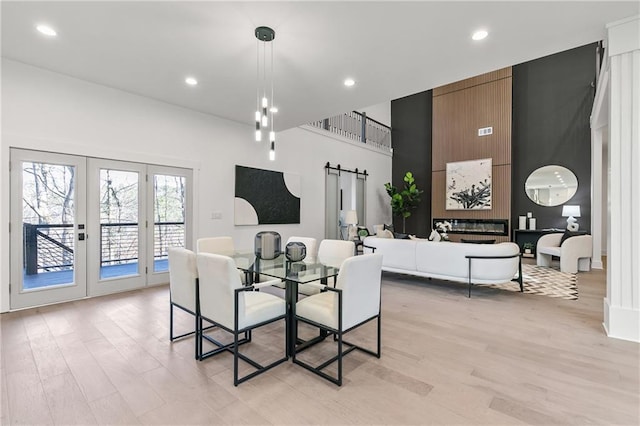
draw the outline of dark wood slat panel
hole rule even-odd
[[[511,68],[506,68],[433,90],[432,165],[432,217],[467,219],[511,219],[511,153],[512,89]],[[446,210],[446,163],[473,160],[484,158],[492,158],[492,210]],[[493,134],[485,136],[478,136],[478,128],[493,127]],[[466,235],[452,235],[452,240],[457,241],[461,238],[474,238]],[[510,237],[496,237],[497,242],[508,241]]]
[[[433,89],[433,97],[439,96],[456,91],[465,89],[474,86],[484,84],[489,82],[512,77],[512,66],[494,71],[464,80],[456,82]]]
[[[511,164],[492,166],[492,210],[446,210],[446,197],[445,193],[446,177],[446,171],[441,171],[433,172],[432,179],[432,217],[437,218],[466,219],[510,219],[511,215],[511,209],[510,205],[511,195]],[[470,238],[463,234],[451,235],[451,240],[456,242],[459,238]],[[509,241],[509,236],[503,237],[496,237],[496,241]],[[478,237],[479,239],[490,238],[486,236]]]
[[[492,158],[494,165],[511,164],[511,119],[512,93],[511,78],[506,78],[433,98],[433,132],[432,171],[444,171],[448,162],[462,161],[485,158]],[[478,128],[493,127],[493,134],[485,136],[478,136]]]

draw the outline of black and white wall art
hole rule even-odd
[[[483,159],[459,162],[447,163],[446,170],[446,210],[490,210],[492,198],[492,158]]]
[[[300,224],[300,193],[301,187],[299,175],[235,165],[235,186],[234,221],[235,225],[286,224]]]

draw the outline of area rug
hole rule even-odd
[[[568,300],[578,300],[577,278],[577,274],[565,273],[556,268],[540,266],[528,264],[522,264],[523,278],[523,283],[524,293],[543,295],[549,297],[560,298]],[[500,285],[491,285],[491,287],[512,291],[519,291],[519,285],[510,286]]]

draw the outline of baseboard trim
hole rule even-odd
[[[625,308],[617,306],[612,306],[606,297],[603,302],[604,314],[604,319],[603,326],[608,337],[635,342],[640,342],[640,310]]]

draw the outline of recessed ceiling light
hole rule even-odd
[[[43,34],[52,37],[57,36],[57,32],[54,29],[47,25],[41,24],[40,24],[36,26],[37,31],[38,31]]]
[[[488,36],[488,32],[485,30],[479,30],[475,32],[474,32],[472,36],[472,39],[478,41],[483,39],[487,37]]]
[[[187,77],[186,79],[185,77],[185,83],[191,86],[194,86],[198,84],[198,82],[195,78],[191,77]]]
[[[279,112],[278,111],[278,108],[274,106],[270,108],[270,112],[275,113]]]
[[[344,84],[345,86],[350,87],[355,85],[355,80],[354,80],[351,78],[347,78],[346,80],[345,78]]]

